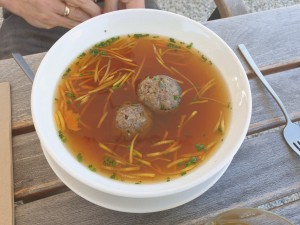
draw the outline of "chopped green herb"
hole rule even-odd
[[[116,36],[118,37],[113,37],[105,41],[103,41],[95,45],[95,47],[106,47],[110,45],[114,42],[118,40],[119,40],[120,37]]]
[[[223,130],[221,126],[218,127],[218,132],[221,134],[223,134]]]
[[[87,54],[84,52],[80,54],[77,58],[81,59],[82,58]]]
[[[191,49],[193,45],[192,41],[191,43],[186,46],[188,49]]]
[[[135,182],[135,184],[141,184],[143,182],[141,181],[137,181],[139,182]]]
[[[196,163],[197,163],[198,159],[197,157],[193,157],[187,162],[186,162],[185,166],[186,164],[186,168],[187,167]]]
[[[212,61],[210,60],[207,62],[211,65],[212,65]]]
[[[79,76],[84,76],[84,74],[82,73],[80,73]]]
[[[102,55],[107,55],[107,52],[105,51],[100,51],[99,54]]]
[[[169,38],[169,41],[173,43],[177,43],[176,42],[174,38]]]
[[[178,95],[174,95],[173,97],[176,102],[180,97]]]
[[[82,162],[83,161],[83,157],[81,153],[78,153],[76,157],[78,161],[78,162]]]
[[[109,177],[112,179],[117,180],[117,174],[115,172]]]
[[[197,151],[201,151],[206,150],[205,146],[202,144],[195,144],[195,147]]]
[[[112,90],[115,90],[120,88],[120,84],[119,84],[112,86]]]
[[[62,77],[63,78],[67,76],[71,70],[69,67],[64,73]]]
[[[207,57],[202,54],[201,59],[205,62],[208,60]]]
[[[159,38],[159,36],[153,36],[153,38]]]
[[[97,56],[99,54],[99,50],[97,49],[91,49],[90,52],[90,54],[94,55],[92,56]]]
[[[142,34],[136,33],[138,34],[134,34],[133,36],[138,39],[141,38],[149,36],[149,34]]]
[[[161,104],[160,106],[160,110],[166,110],[165,106]]]
[[[182,176],[186,175],[187,173],[186,172],[182,172],[181,175]]]
[[[170,177],[167,177],[167,180],[165,181],[170,182],[171,178],[170,180]]]
[[[231,110],[232,110],[232,107],[231,102],[228,102],[227,107],[228,108]]]
[[[62,142],[66,142],[67,140],[67,139],[62,132],[63,131],[58,131],[59,138],[60,138]]]
[[[173,43],[169,42],[167,45],[168,48],[173,49],[177,49],[181,47]]]
[[[160,78],[158,76],[154,76],[153,79],[155,81],[160,81]]]
[[[88,166],[89,170],[93,171],[91,172],[96,172],[96,168],[91,164],[89,165]]]
[[[58,101],[58,98],[53,99],[56,101]]]
[[[71,92],[66,92],[65,94],[66,96],[71,98],[75,98],[75,95]]]
[[[163,80],[160,79],[158,82],[159,83],[159,87],[162,89],[165,88],[165,84],[164,84]]]
[[[113,158],[109,157],[105,157],[103,161],[103,164],[106,166],[114,167],[118,166],[118,164]]]

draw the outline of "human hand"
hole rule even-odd
[[[104,9],[103,11],[104,13],[113,11],[121,9],[138,8],[145,8],[145,1],[143,0],[105,0]]]
[[[67,28],[71,28],[88,19],[95,16],[101,14],[101,8],[92,0],[66,0],[63,2],[59,0],[0,0],[2,6],[10,11],[15,14],[23,18],[30,24],[36,27],[40,28],[44,28],[48,29],[59,26]],[[64,16],[64,13],[69,14]]]

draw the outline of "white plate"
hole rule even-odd
[[[95,204],[109,209],[123,212],[136,213],[144,213],[155,212],[165,210],[179,206],[184,204],[198,197],[205,192],[217,182],[224,173],[228,167],[230,163],[228,164],[212,177],[204,183],[193,188],[192,189],[175,194],[161,197],[147,198],[130,198],[118,196],[113,195],[102,192],[85,185],[66,173],[62,168],[60,168],[44,149],[42,145],[43,150],[48,162],[53,170],[60,179],[73,191],[80,196],[89,201]]]

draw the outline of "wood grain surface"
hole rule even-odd
[[[279,71],[299,67],[300,65],[300,37],[299,33],[300,29],[299,17],[300,5],[290,7],[277,9],[261,12],[248,14],[236,17],[231,17],[220,20],[216,20],[205,23],[205,25],[216,33],[230,46],[241,60],[248,74],[251,71],[238,50],[238,44],[245,44],[250,53],[264,73],[265,71],[273,73]]]
[[[14,187],[13,168],[12,145],[11,119],[11,99],[10,86],[9,82],[2,82],[0,85],[0,104],[1,108],[0,115],[0,125],[1,123],[0,132],[0,179],[1,183],[0,206],[0,224],[13,225],[14,223]]]

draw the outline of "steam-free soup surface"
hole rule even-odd
[[[58,135],[77,160],[92,171],[115,180],[139,184],[152,182],[167,182],[190,173],[195,168],[204,163],[211,154],[216,151],[226,136],[226,131],[229,123],[231,107],[227,88],[216,67],[207,57],[193,48],[193,43],[184,43],[172,38],[143,34],[135,34],[119,37],[114,37],[105,41],[98,43],[78,56],[71,65],[67,68],[58,84],[54,103],[55,105],[54,116],[58,131]],[[180,96],[172,96],[175,100],[180,98],[180,104],[172,111],[165,111],[162,105],[160,112],[154,111],[139,101],[136,91],[139,83],[145,79],[157,79],[156,75],[165,75],[175,80],[179,85],[182,91]],[[151,125],[146,132],[138,132],[129,139],[117,129],[115,120],[117,110],[127,104],[142,104],[151,115]]]

